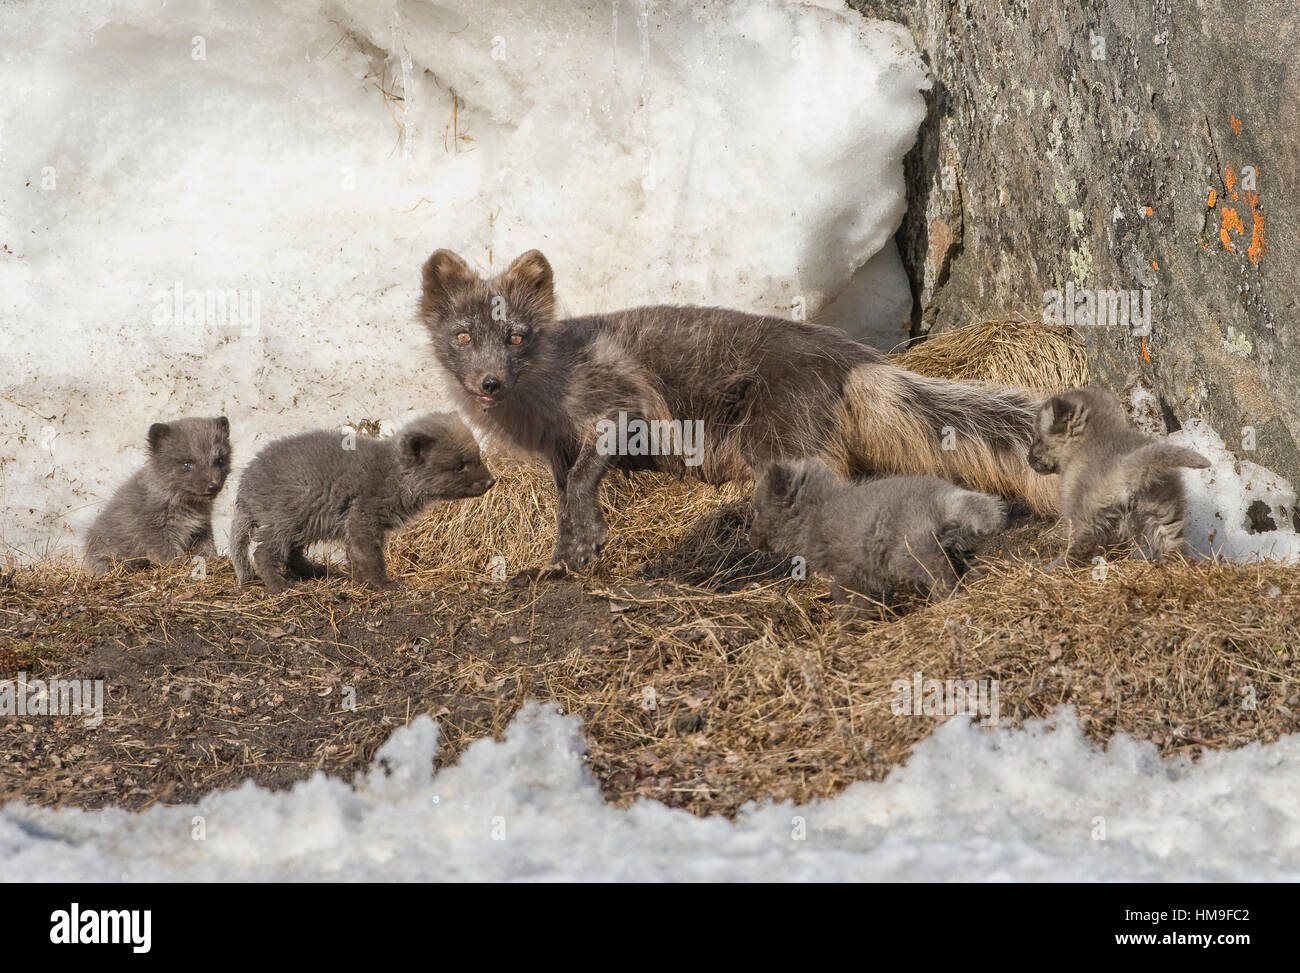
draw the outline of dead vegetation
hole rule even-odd
[[[1101,743],[1118,731],[1153,741],[1168,755],[1270,740],[1297,729],[1300,573],[1286,567],[1127,562],[1110,565],[1104,580],[1085,570],[1047,574],[1041,566],[1058,552],[1046,523],[1023,518],[956,598],[934,606],[918,601],[890,606],[856,633],[839,629],[820,581],[791,581],[782,563],[750,553],[744,537],[747,485],[716,488],[649,476],[608,482],[603,494],[613,538],[599,571],[516,591],[494,577],[545,561],[553,540],[552,487],[539,468],[503,466],[497,487],[483,499],[444,506],[390,542],[390,570],[406,587],[380,595],[338,578],[302,584],[274,598],[255,586],[239,594],[225,558],[197,580],[183,567],[94,579],[59,563],[20,569],[0,587],[0,677],[105,679],[105,723],[91,730],[80,719],[0,717],[0,796],[56,805],[144,807],[156,801],[183,802],[248,779],[281,788],[320,769],[346,778],[365,766],[392,729],[422,712],[436,716],[444,735],[442,764],[476,738],[502,735],[524,698],[550,700],[583,719],[592,770],[614,803],[645,795],[698,812],[732,813],[746,800],[826,797],[855,780],[882,777],[944,718],[893,714],[893,682],[920,672],[927,679],[998,680],[1001,717],[1014,723],[1071,703],[1088,734]]]
[[[1000,385],[1017,385],[1035,390],[1055,392],[1087,385],[1090,379],[1086,353],[1077,335],[1070,328],[1050,326],[1022,315],[1010,314],[928,337],[893,357],[897,365],[927,376],[951,379],[974,378]]]
[[[658,477],[610,478],[602,491],[612,540],[595,572],[529,589],[508,590],[504,578],[547,559],[553,542],[553,487],[540,468],[497,463],[499,484],[484,498],[443,506],[389,542],[390,570],[406,587],[380,594],[332,577],[268,598],[259,586],[239,593],[225,558],[196,579],[189,566],[93,579],[71,564],[45,563],[0,576],[0,677],[104,679],[107,693],[103,726],[92,730],[80,718],[0,717],[0,798],[91,807],[197,801],[208,791],[251,781],[284,788],[318,770],[346,777],[365,767],[394,728],[425,712],[439,720],[444,765],[476,738],[502,735],[525,698],[548,700],[583,719],[591,769],[616,804],[647,796],[700,813],[731,813],[748,800],[827,797],[855,780],[881,778],[946,717],[894,714],[895,680],[997,680],[1002,720],[1017,723],[1070,703],[1089,736],[1103,744],[1117,731],[1152,741],[1166,754],[1235,747],[1297,731],[1300,573],[1291,567],[1122,561],[1105,570],[1044,571],[1060,549],[1049,524],[1021,515],[950,601],[894,603],[851,632],[838,625],[820,580],[793,581],[783,561],[751,552],[745,537],[749,485],[703,486]],[[895,359],[918,372],[1056,390],[1087,383],[1086,358],[1070,332],[1009,318],[934,336]]]

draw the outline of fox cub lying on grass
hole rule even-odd
[[[338,431],[314,431],[279,439],[261,450],[241,477],[232,528],[230,555],[241,587],[256,571],[271,594],[285,590],[294,578],[323,577],[327,569],[305,558],[306,547],[317,541],[334,540],[344,542],[353,578],[380,589],[390,586],[382,550],[386,533],[407,523],[432,502],[483,495],[495,483],[469,430],[455,415],[427,414],[410,423],[390,440],[359,439],[346,449]],[[250,560],[248,549],[255,536],[258,544]]]
[[[228,477],[231,451],[228,419],[224,418],[183,418],[167,423],[155,423],[148,428],[148,463],[120,487],[87,532],[86,566],[93,574],[103,574],[117,561],[132,569],[168,562],[190,553],[211,557],[216,556],[211,521],[212,505]]]
[[[1140,433],[1131,427],[1116,395],[1091,386],[1054,396],[1039,411],[1028,459],[1030,466],[1040,474],[1060,473],[1062,508],[1071,536],[1064,563],[1081,563],[1136,541],[1154,560],[1187,550],[1182,528],[1185,515],[1185,495],[1178,468],[1209,468],[1210,462],[1201,454]]]
[[[751,539],[756,548],[805,557],[808,567],[833,578],[832,594],[837,602],[850,601],[854,593],[882,600],[898,592],[917,590],[933,599],[949,595],[965,570],[979,538],[996,533],[1006,525],[1006,507],[999,498],[963,489],[932,476],[899,476],[849,482],[839,481],[822,461],[807,459],[769,465],[760,476],[755,492]]]

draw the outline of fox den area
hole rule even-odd
[[[472,740],[501,734],[527,698],[549,701],[582,719],[590,768],[614,805],[646,797],[695,812],[732,814],[747,801],[815,798],[834,794],[855,780],[881,779],[945,719],[982,719],[922,682],[933,676],[996,688],[999,716],[1012,725],[1070,703],[1090,737],[1103,744],[1118,731],[1155,743],[1165,755],[1267,742],[1297,730],[1296,638],[1300,580],[1293,569],[1211,563],[1118,561],[1100,575],[1091,567],[1047,571],[1062,546],[1050,523],[1021,512],[949,600],[896,602],[841,625],[822,578],[793,578],[788,560],[752,551],[747,538],[750,485],[709,486],[653,475],[608,478],[601,493],[611,539],[595,570],[519,588],[507,588],[506,576],[545,562],[554,541],[554,488],[542,468],[496,462],[497,486],[480,499],[442,504],[388,541],[388,567],[401,586],[381,593],[352,584],[345,575],[306,581],[274,596],[255,584],[238,592],[229,560],[218,557],[198,579],[189,565],[93,578],[69,561],[10,570],[0,581],[0,680],[103,679],[103,721],[94,729],[81,717],[0,720],[0,797],[51,806],[143,808],[158,802],[183,803],[248,780],[283,789],[320,771],[347,779],[366,768],[392,730],[427,712],[441,727],[440,764],[452,763]]]

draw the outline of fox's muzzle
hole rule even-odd
[[[510,381],[500,372],[477,372],[466,378],[463,385],[469,393],[474,396],[486,407],[494,405],[502,399],[510,389]]]

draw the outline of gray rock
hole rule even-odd
[[[1139,381],[1154,392],[1168,430],[1194,415],[1206,418],[1240,454],[1300,483],[1300,276],[1294,273],[1300,238],[1295,215],[1300,183],[1300,74],[1293,66],[1300,39],[1300,15],[1287,0],[1128,3],[1030,4],[1005,0],[849,0],[862,13],[906,23],[935,75],[930,114],[905,165],[910,208],[896,239],[914,292],[913,333],[944,330],[1010,311],[1042,313],[1047,291],[1149,291],[1150,334],[1129,326],[1082,326],[1095,380],[1121,395]]]

